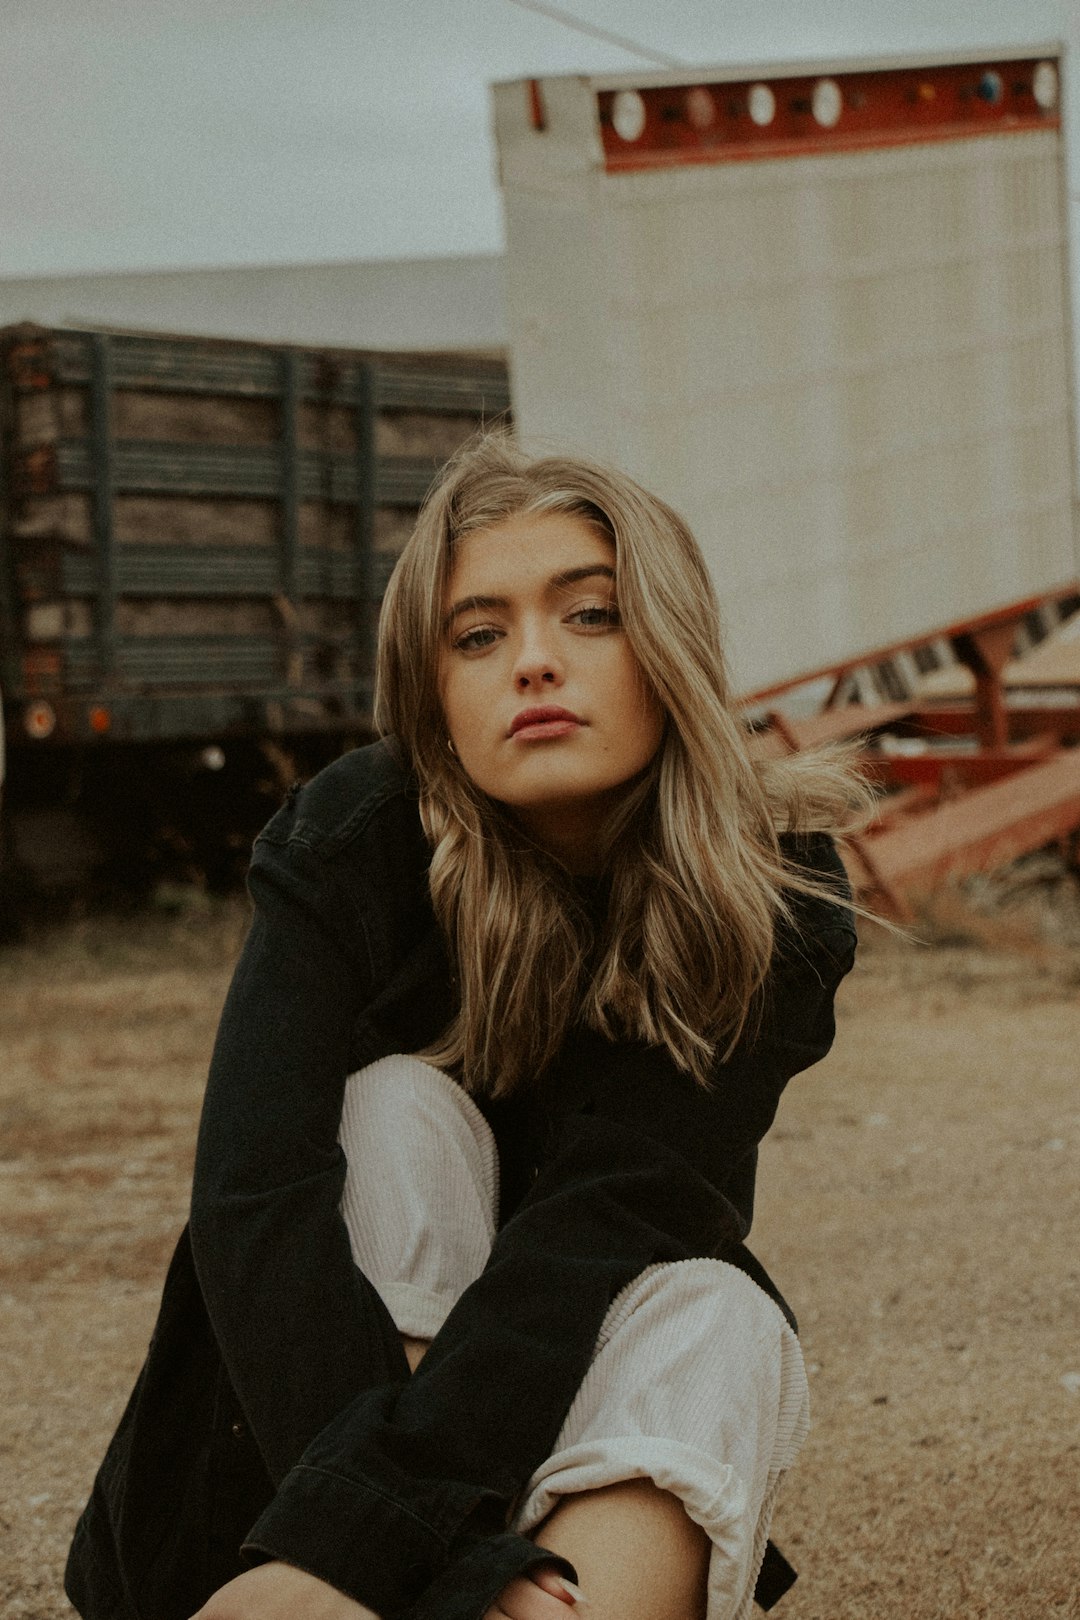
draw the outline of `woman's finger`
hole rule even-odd
[[[531,1572],[529,1578],[544,1591],[564,1604],[575,1606],[579,1604],[587,1606],[588,1600],[580,1587],[553,1569],[545,1566]]]
[[[568,1606],[575,1606],[571,1594],[565,1590],[566,1583],[560,1586],[551,1581],[552,1591],[545,1590],[534,1578],[521,1577],[512,1581],[501,1592],[491,1613],[493,1620],[558,1620],[569,1620]],[[544,1575],[554,1575],[553,1571],[542,1571]],[[563,1582],[563,1577],[556,1577],[557,1582]]]

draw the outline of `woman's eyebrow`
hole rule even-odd
[[[548,583],[548,589],[559,590],[589,578],[598,577],[615,581],[615,570],[607,564],[595,563],[563,570],[551,577]],[[508,598],[488,595],[469,595],[453,604],[444,617],[443,628],[448,629],[455,619],[465,613],[478,610],[507,609],[511,606]]]
[[[595,563],[562,571],[552,577],[549,583],[552,588],[560,589],[592,577],[601,577],[614,581],[616,576],[614,568],[605,564]]]
[[[458,616],[471,611],[493,609],[508,609],[510,604],[507,598],[482,595],[470,595],[453,604],[444,617],[443,628],[447,629]]]

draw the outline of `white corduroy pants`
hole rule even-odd
[[[698,1259],[649,1267],[617,1296],[602,1325],[591,1364],[564,1422],[553,1453],[534,1473],[516,1509],[512,1528],[527,1534],[551,1512],[561,1497],[642,1476],[675,1495],[711,1540],[707,1620],[743,1620],[749,1616],[779,1481],[798,1453],[808,1428],[807,1384],[799,1343],[778,1306],[744,1272],[720,1260]],[[339,1137],[349,1166],[341,1205],[356,1263],[375,1286],[403,1335],[432,1339],[460,1295],[483,1270],[495,1235],[498,1200],[498,1159],[492,1132],[472,1099],[443,1073],[413,1057],[395,1054],[349,1077]]]

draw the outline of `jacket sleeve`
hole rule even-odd
[[[406,1032],[429,1017],[432,1036],[445,1024],[446,964],[419,907],[417,927],[400,892],[415,876],[412,855],[376,836],[364,853],[390,880],[375,886],[400,922],[387,985],[385,954],[368,943],[388,921],[365,913],[373,885],[356,879],[356,851],[343,863],[305,841],[289,806],[258,841],[249,878],[255,914],[220,1020],[200,1126],[190,1218],[191,1243],[201,1291],[226,1369],[270,1478],[279,1489],[279,1532],[253,1533],[249,1554],[256,1559],[283,1557],[365,1602],[378,1598],[386,1619],[406,1612],[414,1595],[468,1543],[472,1567],[458,1567],[463,1602],[472,1593],[552,1558],[529,1543],[498,1534],[506,1520],[500,1487],[516,1470],[512,1451],[493,1488],[468,1489],[465,1505],[452,1479],[461,1471],[440,1456],[430,1478],[406,1476],[396,1491],[343,1487],[364,1422],[360,1408],[365,1397],[389,1412],[411,1380],[399,1333],[376,1290],[354,1265],[340,1206],[346,1164],[337,1139],[346,1076],[364,1061],[364,1029],[379,1049],[410,1049]],[[329,1451],[333,1464],[297,1466],[313,1440]],[[490,1348],[499,1356],[507,1349],[495,1331]],[[537,1407],[546,1404],[542,1383],[531,1395]],[[461,1408],[461,1432],[467,1434],[469,1412]],[[451,1458],[460,1433],[451,1422]]]
[[[353,1030],[372,988],[363,917],[322,859],[295,838],[279,845],[272,840],[258,843],[248,884],[255,903],[251,927],[225,1003],[211,1064],[197,1147],[190,1224],[192,1248],[202,1292],[226,1367],[270,1477],[278,1483],[309,1442],[362,1387],[405,1378],[408,1370],[393,1322],[374,1289],[354,1266],[339,1207],[346,1165],[336,1139]]]
[[[786,1080],[824,1055],[832,1041],[834,989],[851,964],[855,936],[844,905],[815,901],[797,904],[798,927],[780,939],[759,1026],[716,1071],[708,1090],[679,1074],[664,1051],[583,1037],[567,1044],[558,1091],[569,1100],[554,1121],[548,1157],[526,1199],[498,1234],[486,1270],[460,1299],[412,1380],[363,1392],[314,1440],[248,1538],[251,1556],[282,1558],[316,1572],[390,1620],[476,1620],[505,1583],[537,1561],[538,1548],[504,1530],[515,1499],[551,1448],[591,1358],[597,1334],[614,1296],[650,1263],[724,1253],[745,1236],[745,1222],[724,1189],[768,1129]],[[827,874],[838,864],[830,842],[812,851],[813,867]],[[348,1538],[327,1527],[354,1526]]]

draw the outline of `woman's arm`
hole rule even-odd
[[[780,924],[757,1027],[752,1024],[728,1060],[717,1062],[708,1092],[673,1067],[662,1049],[639,1046],[614,1046],[588,1034],[581,1037],[577,1065],[585,1079],[583,1107],[672,1149],[718,1189],[729,1188],[772,1124],[782,1092],[791,1077],[818,1062],[830,1049],[835,1034],[834,999],[840,982],[853,965],[856,941],[846,876],[832,839],[819,833],[802,840],[783,840],[790,864],[798,864],[810,877],[835,889],[836,900],[790,892],[793,920]]]
[[[345,1166],[336,1136],[355,1025],[372,990],[362,916],[348,916],[349,894],[335,891],[326,864],[295,839],[287,846],[259,845],[249,880],[255,907],[251,928],[227,998],[214,1051],[200,1128],[192,1196],[191,1241],[202,1293],[234,1388],[271,1479],[278,1483],[310,1441],[360,1389],[406,1377],[407,1370],[394,1324],[375,1291],[354,1265],[339,1209]]]

